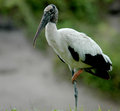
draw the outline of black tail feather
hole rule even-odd
[[[89,68],[85,69],[86,72],[91,73],[91,74],[101,78],[104,79],[108,80],[109,78],[110,80],[110,76],[107,71],[100,69],[94,69]]]

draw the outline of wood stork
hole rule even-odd
[[[81,33],[73,29],[69,28],[63,28],[58,30],[56,26],[56,25],[58,18],[58,10],[55,5],[51,4],[44,9],[44,13],[40,23],[38,27],[38,29],[33,40],[33,44],[35,47],[36,40],[38,36],[38,35],[45,26],[45,35],[48,43],[53,49],[60,59],[68,65],[72,73],[72,83],[74,84],[75,98],[75,106],[77,109],[77,103],[78,93],[76,85],[76,78],[84,71],[85,71],[101,78],[105,79],[109,79],[110,77],[108,73],[108,72],[112,70],[112,63],[108,56],[104,54],[98,44],[84,33]]]

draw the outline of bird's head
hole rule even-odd
[[[36,33],[33,40],[33,46],[35,47],[36,40],[38,36],[42,30],[44,27],[45,29],[45,27],[49,21],[50,22],[56,23],[58,19],[58,10],[55,5],[51,4],[49,5],[44,9],[44,13],[41,20]]]

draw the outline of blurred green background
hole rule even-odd
[[[111,59],[113,63],[113,71],[109,73],[111,74],[111,79],[107,81],[96,77],[86,73],[82,74],[79,78],[81,84],[81,82],[92,87],[98,88],[102,92],[110,97],[115,100],[119,100],[120,96],[120,61],[119,56],[120,58],[120,34],[119,30],[120,26],[118,29],[112,27],[110,19],[114,15],[114,11],[112,12],[110,6],[116,1],[114,0],[0,0],[0,15],[1,15],[5,18],[9,18],[12,20],[15,27],[21,28],[27,32],[26,34],[31,42],[38,26],[40,20],[43,13],[44,8],[49,4],[51,4],[51,3],[56,5],[59,11],[59,18],[57,26],[58,28],[62,28],[67,27],[75,29],[78,31],[86,33],[89,36],[97,42],[103,50]],[[71,79],[70,71],[69,70],[67,66],[65,65],[56,57],[54,61],[55,71],[56,71],[63,74],[61,74],[55,75],[59,77],[59,78],[67,80]],[[36,47],[41,50],[45,50],[48,46],[44,36],[45,36],[43,31],[41,35],[42,37],[37,40],[37,45]],[[112,13],[113,14],[111,16],[110,13]],[[39,41],[41,40],[42,42]]]

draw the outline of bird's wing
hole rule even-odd
[[[91,68],[88,68],[84,67],[86,71],[92,74],[105,79],[109,79],[110,77],[108,73],[108,71],[111,71],[112,69],[112,63],[108,56],[103,53],[101,49],[96,42],[86,35],[87,34],[77,32],[77,31],[70,29],[65,29],[61,31],[63,36],[62,37],[63,39],[66,43],[69,51],[72,56],[72,57],[75,61],[79,62],[80,59],[82,62],[91,66]],[[95,71],[92,71],[93,70]]]
[[[76,51],[79,55],[81,60],[84,61],[85,59],[85,54],[90,54],[94,56],[94,55],[98,54],[102,54],[102,50],[101,49],[98,45],[98,44],[85,34],[83,33],[81,33],[71,29],[64,29],[67,31],[62,31],[62,34],[66,36],[63,36],[63,37],[66,42],[68,46],[69,47],[73,49],[75,53]]]
[[[98,69],[102,68],[107,71],[110,71],[112,68],[112,63],[108,56],[104,54],[98,44],[93,40],[85,34],[83,33],[78,32],[72,29],[64,29],[60,31],[63,33],[60,33],[64,36],[62,36],[63,40],[67,45],[68,49],[72,56],[74,60],[78,62],[80,60],[84,63],[89,65],[95,68],[99,68]]]

